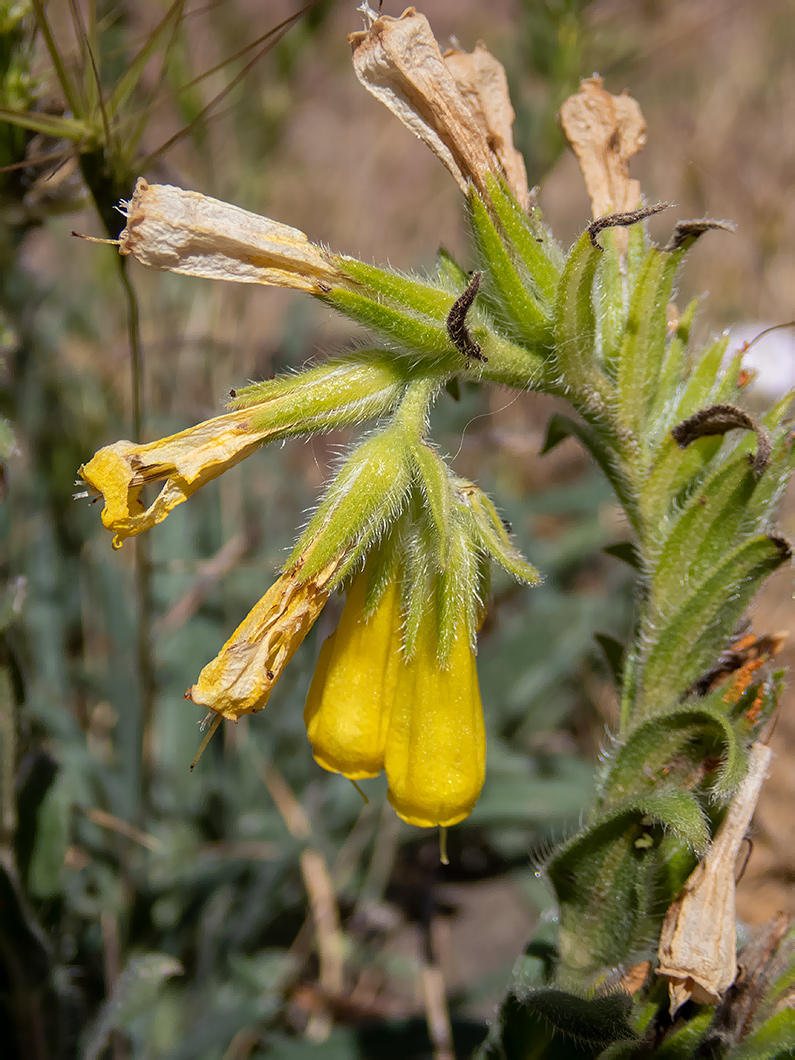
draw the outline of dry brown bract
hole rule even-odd
[[[571,96],[563,103],[560,113],[561,125],[579,161],[591,201],[594,219],[606,214],[628,212],[636,208],[641,198],[640,182],[628,176],[629,159],[642,149],[646,140],[646,124],[637,101],[627,94],[614,96],[605,90],[600,77],[581,80],[580,93]]]
[[[510,103],[504,69],[480,41],[472,54],[454,48],[442,54],[426,18],[411,7],[398,18],[383,16],[376,19],[369,30],[350,34],[354,69],[361,83],[402,121],[404,125],[429,146],[450,171],[465,193],[470,180],[485,194],[487,172],[502,173],[517,201],[526,208],[530,200],[523,157],[514,149],[511,130],[515,115]]]
[[[687,880],[680,894],[668,910],[660,937],[658,974],[669,980],[670,1008],[672,1016],[689,998],[700,1004],[717,1004],[737,976],[735,909],[735,860],[754,811],[771,756],[770,748],[757,742],[752,745],[747,774],[715,835],[708,852]]]

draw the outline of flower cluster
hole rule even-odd
[[[427,437],[428,410],[443,386],[463,371],[524,384],[541,363],[532,350],[489,325],[487,304],[478,297],[480,273],[470,278],[447,259],[434,280],[415,280],[330,253],[311,243],[302,232],[205,196],[138,180],[119,247],[147,266],[211,278],[287,286],[308,292],[370,326],[388,340],[382,345],[235,392],[229,413],[148,445],[121,441],[102,449],[79,471],[89,490],[104,497],[103,523],[114,535],[114,545],[159,523],[195,490],[269,441],[371,421],[375,425],[343,461],[281,574],[185,695],[220,718],[232,720],[263,709],[277,680],[334,591],[344,587],[348,596],[337,628],[322,647],[306,703],[305,722],[315,758],[321,766],[355,780],[386,772],[391,803],[402,819],[419,826],[452,825],[471,813],[485,778],[485,729],[475,661],[477,631],[482,623],[492,560],[526,583],[538,582],[538,573],[515,549],[492,503],[477,486],[454,475]],[[530,201],[523,164],[510,139],[511,112],[502,68],[480,44],[472,56],[457,50],[442,55],[425,19],[410,8],[400,19],[376,18],[368,32],[351,36],[357,76],[435,150],[464,189],[484,197],[495,194],[507,210],[524,210]],[[160,481],[163,485],[148,508],[140,500],[143,487]],[[531,293],[520,306],[541,321]]]

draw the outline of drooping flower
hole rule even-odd
[[[537,571],[516,551],[491,501],[472,483],[455,477],[433,447],[422,441],[411,446],[410,457],[416,502],[392,522],[389,535],[373,546],[366,567],[352,578],[337,630],[323,643],[303,714],[315,758],[322,767],[356,780],[386,772],[389,799],[401,819],[422,827],[453,825],[471,814],[485,777],[485,731],[475,658],[476,633],[483,619],[489,564],[493,559],[523,581],[538,582]]]
[[[485,732],[474,651],[465,621],[461,621],[447,658],[440,661],[436,616],[430,609],[421,620],[410,656],[406,652],[402,634],[402,606],[399,582],[391,580],[375,608],[369,614],[366,605],[368,571],[354,578],[336,631],[324,642],[307,699],[304,717],[315,760],[326,769],[356,780],[385,771],[389,788],[388,797],[399,816],[410,824],[425,827],[454,825],[470,814],[479,796],[485,777]]]
[[[339,556],[312,578],[301,579],[302,562],[296,563],[281,575],[233,633],[216,657],[204,667],[196,683],[186,692],[185,698],[235,722],[245,714],[258,712],[265,706],[276,682],[322,610],[331,592],[331,586],[345,556]]]
[[[315,759],[324,768],[355,780],[378,775],[384,767],[384,750],[400,660],[399,589],[396,580],[390,583],[376,608],[368,615],[366,607],[367,576],[362,573],[352,581],[337,629],[326,639],[321,648],[305,706],[304,719]]]

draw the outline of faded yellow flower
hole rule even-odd
[[[314,577],[302,581],[301,574],[306,555],[281,575],[233,633],[216,657],[204,667],[196,683],[188,691],[184,697],[230,720],[236,721],[243,715],[260,711],[266,704],[274,685],[317,618],[331,592],[330,585],[346,557],[341,555],[327,565]]]
[[[402,618],[398,582],[389,585],[371,615],[365,611],[367,573],[359,575],[353,582],[336,632],[324,643],[307,700],[304,718],[314,755],[320,765],[355,780],[385,771],[389,788],[388,797],[399,816],[410,824],[425,827],[453,825],[471,814],[485,779],[485,732],[474,652],[463,621],[444,664],[440,662],[436,622],[430,613],[421,620],[412,655],[406,658],[402,644]]]
[[[388,412],[402,395],[406,383],[401,371],[389,359],[359,354],[303,371],[301,375],[280,377],[238,393],[236,400],[246,407],[206,421],[174,435],[146,444],[120,441],[102,449],[78,471],[91,490],[104,496],[103,525],[115,534],[114,547],[119,548],[124,539],[156,526],[176,507],[204,485],[244,459],[268,440],[340,426]],[[160,492],[147,508],[140,500],[142,488],[158,481],[165,482]]]
[[[125,538],[136,535],[160,523],[171,511],[205,484],[245,458],[277,431],[275,426],[257,429],[254,425],[255,410],[249,408],[211,419],[172,436],[142,445],[127,441],[119,441],[98,451],[90,461],[79,469],[79,474],[91,489],[104,497],[105,505],[102,514],[103,525],[114,533],[113,548],[119,548]],[[146,508],[139,498],[145,485],[164,480],[164,485],[155,500]]]

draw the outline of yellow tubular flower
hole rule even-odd
[[[438,640],[434,618],[429,614],[424,619],[417,634],[414,655],[402,664],[391,714],[385,750],[385,769],[389,787],[389,800],[401,818],[411,824],[423,827],[454,825],[470,814],[479,796],[485,777],[485,730],[474,652],[463,622],[452,645],[446,665],[441,665],[438,656]]]
[[[353,780],[377,775],[384,767],[389,785],[389,800],[401,818],[411,824],[424,827],[453,825],[468,816],[477,800],[485,778],[485,733],[474,653],[463,623],[452,645],[446,665],[440,664],[435,621],[430,614],[421,622],[411,659],[403,654],[399,584],[394,579],[369,618],[364,611],[367,577],[364,573],[353,580],[337,631],[323,644],[303,715],[316,762]]]
[[[323,768],[354,780],[378,775],[384,767],[384,749],[395,685],[400,664],[399,585],[392,580],[372,615],[365,617],[366,575],[360,575],[353,582],[337,629],[323,644],[307,698],[304,719],[315,759]]]

